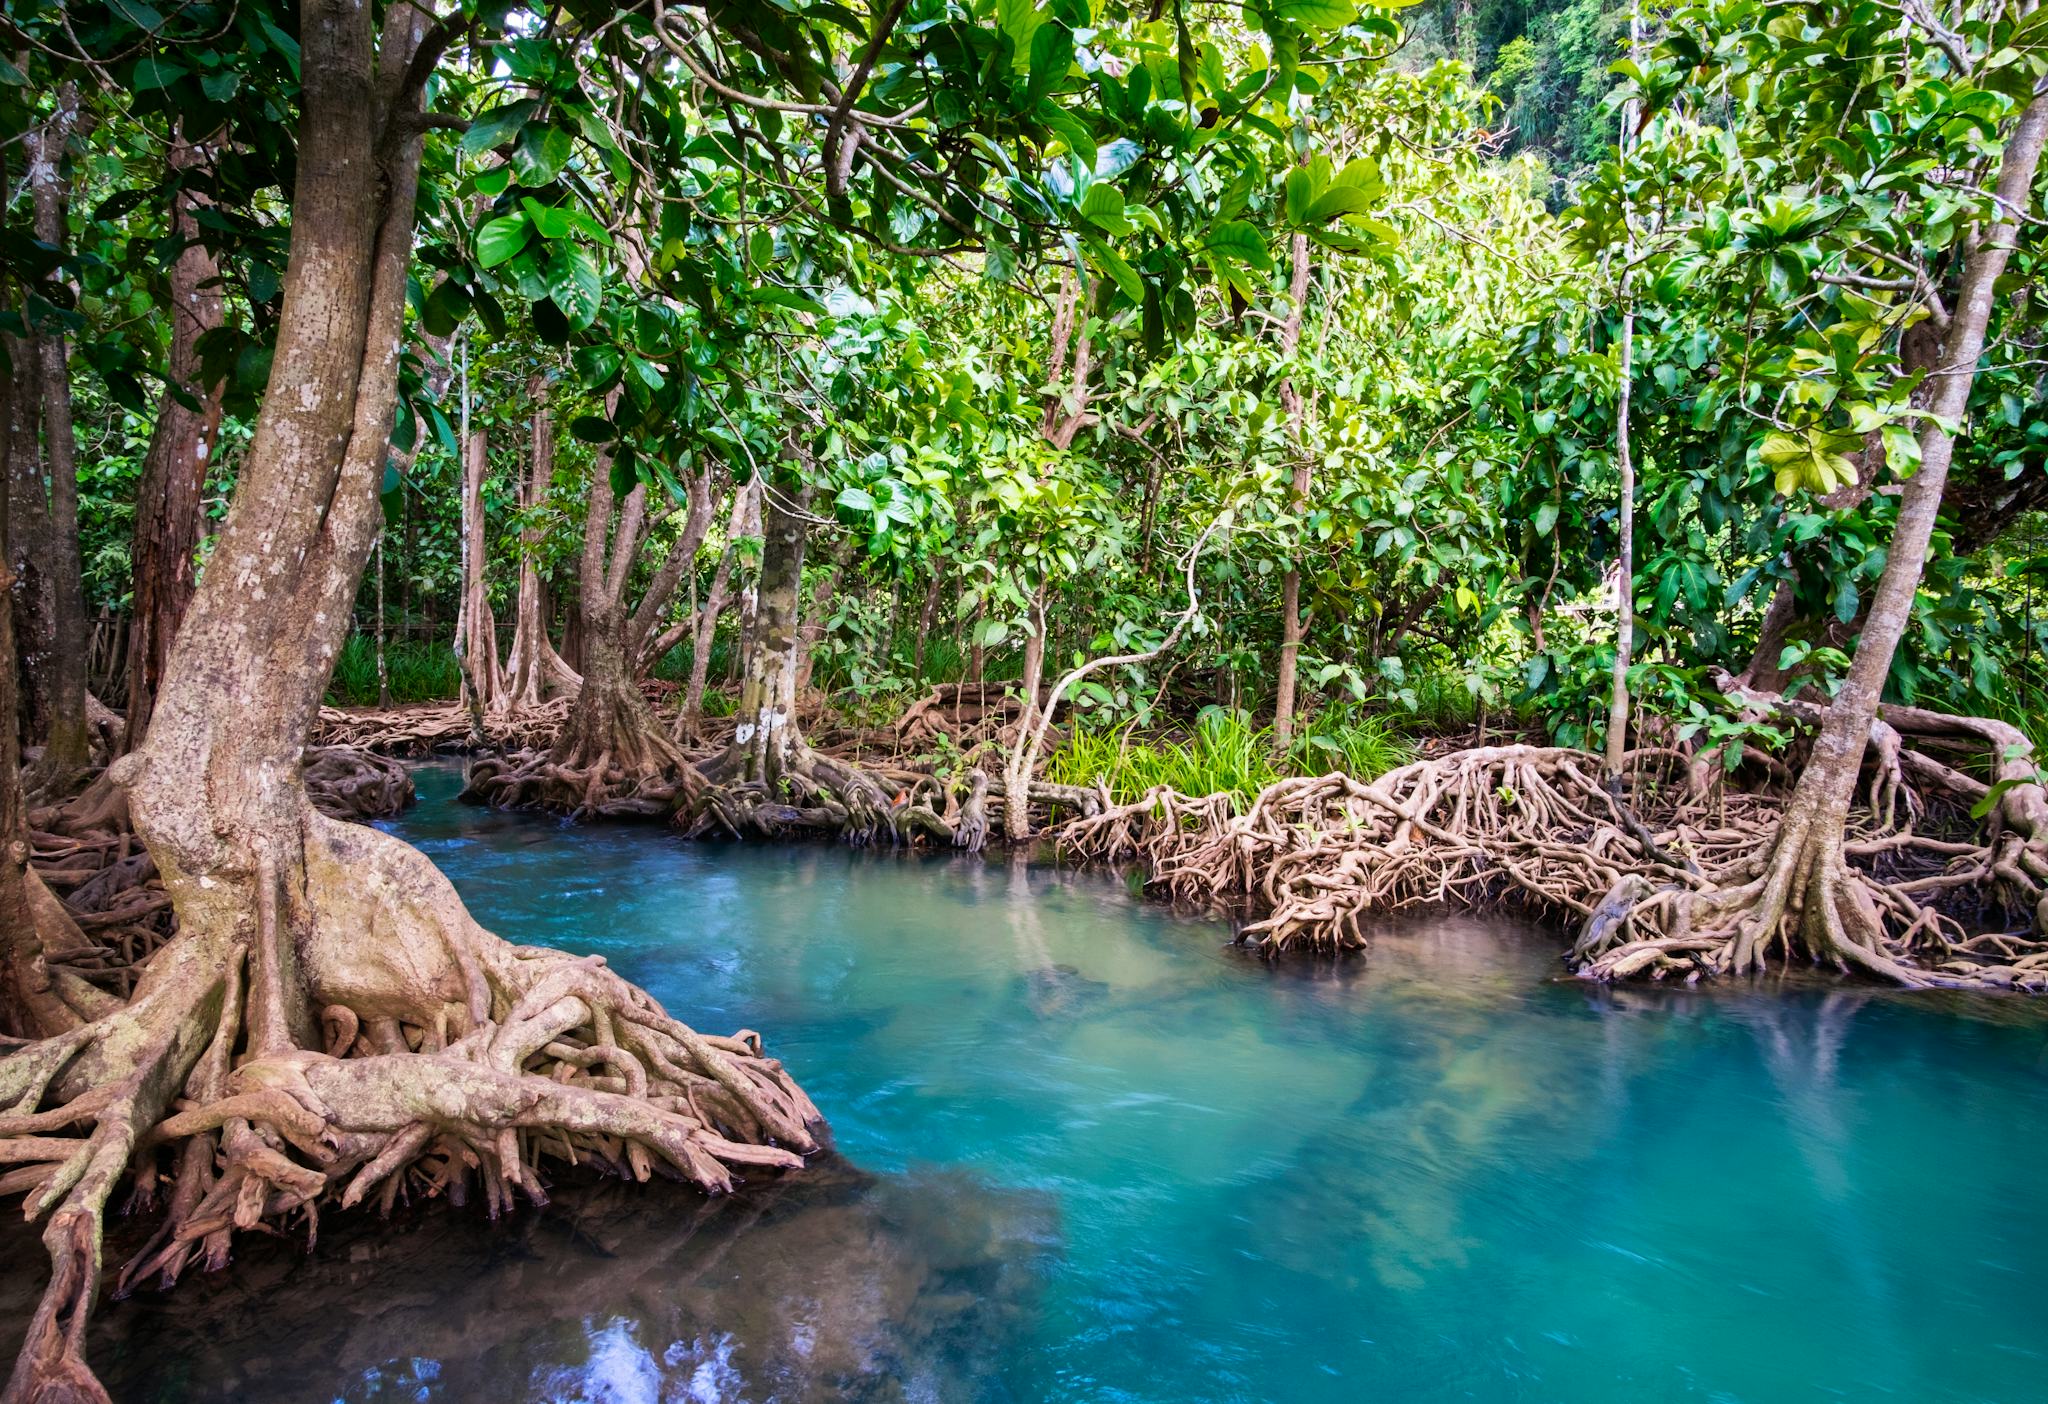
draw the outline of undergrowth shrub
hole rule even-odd
[[[1330,707],[1308,719],[1283,768],[1275,762],[1271,730],[1253,727],[1245,717],[1215,706],[1204,710],[1192,732],[1182,739],[1137,736],[1132,722],[1105,731],[1076,728],[1046,761],[1046,778],[1055,783],[1082,785],[1104,784],[1118,803],[1134,801],[1156,786],[1166,785],[1188,795],[1232,794],[1241,806],[1286,774],[1325,774],[1335,770],[1369,781],[1414,758],[1415,750],[1385,716],[1347,705]]]
[[[442,641],[397,640],[386,643],[386,662],[392,701],[404,703],[450,699],[460,695],[461,668],[450,644]],[[373,636],[351,633],[339,653],[326,698],[333,705],[375,705],[379,700],[375,642]]]

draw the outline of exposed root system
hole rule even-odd
[[[315,736],[320,746],[348,746],[389,756],[414,757],[440,752],[494,751],[552,747],[568,713],[569,700],[559,698],[526,708],[500,712],[472,711],[451,700],[383,710],[321,707]]]
[[[27,1215],[45,1222],[53,1275],[8,1386],[8,1398],[103,1398],[81,1355],[84,1326],[98,1287],[103,1216],[118,1182],[133,1176],[133,1205],[162,1211],[156,1234],[118,1273],[117,1291],[226,1263],[235,1232],[316,1230],[323,1206],[478,1193],[497,1214],[522,1195],[543,1201],[547,1160],[590,1165],[643,1181],[656,1173],[725,1192],[738,1173],[793,1168],[817,1145],[818,1112],[752,1033],[700,1035],[594,958],[507,944],[477,926],[429,860],[381,831],[336,823],[307,809],[295,874],[264,867],[256,876],[254,921],[197,920],[147,962],[129,1000],[66,1032],[0,1055],[0,1194],[24,1194]]]
[[[1228,795],[1192,798],[1164,789],[1065,826],[1059,844],[1079,858],[1141,861],[1150,887],[1184,901],[1236,901],[1252,911],[1241,938],[1266,952],[1366,947],[1369,917],[1420,905],[1513,905],[1579,931],[1568,962],[1592,979],[1725,976],[1806,961],[1902,983],[2048,989],[2048,946],[2028,932],[1970,935],[1949,906],[2000,899],[2000,856],[2016,849],[2003,826],[1982,842],[1934,837],[1868,820],[1830,853],[1817,837],[1826,827],[1764,795],[1730,794],[1700,785],[1689,755],[1662,749],[1633,753],[1626,799],[1601,784],[1599,757],[1561,748],[1514,745],[1471,749],[1403,766],[1369,785],[1342,775],[1283,780],[1266,789],[1241,815]],[[2002,861],[2031,876],[2038,856],[2030,839]],[[1882,806],[1897,784],[1880,753],[1872,789]],[[2020,911],[2031,918],[2038,888],[2021,887]],[[1920,813],[1918,795],[1893,811]]]
[[[1086,858],[1143,860],[1152,885],[1181,900],[1238,899],[1264,912],[1243,928],[1244,940],[1265,950],[1358,948],[1367,944],[1367,919],[1411,906],[1450,903],[1478,906],[1505,899],[1555,914],[1586,915],[1624,873],[1648,871],[1673,884],[1695,881],[1674,854],[1654,855],[1621,817],[1621,807],[1598,781],[1599,758],[1574,750],[1517,745],[1474,749],[1398,768],[1369,785],[1341,774],[1283,780],[1267,788],[1240,816],[1228,794],[1192,799],[1164,789],[1067,825],[1058,836],[1062,849]],[[1711,846],[1723,836],[1698,832],[1694,843]]]
[[[313,805],[331,819],[361,822],[395,816],[411,805],[416,797],[413,782],[405,766],[391,757],[346,746],[308,747],[304,754],[302,777]]]
[[[926,696],[911,704],[895,722],[894,731],[898,747],[905,753],[926,753],[943,738],[961,750],[992,743],[1006,746],[1013,743],[1022,711],[1021,700],[1001,683],[954,683],[934,686]]]

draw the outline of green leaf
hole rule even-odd
[[[1067,73],[1075,58],[1075,46],[1072,34],[1065,24],[1049,21],[1038,28],[1031,39],[1027,101],[1036,102],[1054,89]]]
[[[137,92],[166,88],[189,72],[187,68],[151,55],[143,58],[137,62],[134,73],[133,86]]]
[[[876,502],[872,495],[865,489],[855,486],[848,486],[840,491],[836,499],[836,505],[856,514],[869,514],[875,512]]]
[[[1098,145],[1085,124],[1079,118],[1047,101],[1041,101],[1037,110],[1039,118],[1081,161],[1085,167],[1092,169],[1097,165],[1099,153]]]
[[[1125,259],[1102,240],[1090,237],[1084,240],[1092,261],[1114,280],[1121,291],[1135,302],[1142,302],[1145,295],[1145,286],[1142,279]]]
[[[1242,265],[1264,272],[1270,272],[1274,265],[1264,237],[1256,227],[1244,220],[1231,220],[1218,225],[1209,236],[1208,247],[1211,251],[1225,256]]]
[[[1368,157],[1360,157],[1349,161],[1333,181],[1333,185],[1361,190],[1371,196],[1377,196],[1384,191],[1384,182],[1377,162]]]
[[[1028,70],[1034,36],[1048,16],[1038,9],[1034,0],[997,0],[996,13],[997,24],[1001,31],[1011,39],[1014,50],[1014,65],[1020,71]]]
[[[606,389],[620,370],[623,360],[621,353],[613,346],[585,346],[577,349],[572,359],[584,388],[593,392],[600,392]]]
[[[596,415],[583,415],[575,418],[570,425],[571,435],[578,441],[593,444],[607,444],[615,441],[618,436],[616,429],[607,419]]]
[[[624,498],[639,484],[636,459],[629,445],[621,448],[609,465],[609,482],[615,498]]]
[[[523,186],[535,187],[549,184],[559,175],[573,153],[574,143],[572,135],[566,130],[551,126],[527,127],[512,153],[512,168]]]
[[[477,241],[478,261],[483,268],[491,268],[505,263],[525,248],[533,232],[532,223],[525,213],[519,212],[496,218],[486,223],[478,232]]]
[[[1348,185],[1332,185],[1308,205],[1304,215],[1296,221],[1301,223],[1320,224],[1343,215],[1368,215],[1375,207],[1375,202],[1360,188]]]
[[[546,272],[546,279],[551,296],[574,331],[588,327],[594,319],[602,297],[601,275],[590,254],[580,246],[565,243],[554,246]]]
[[[750,289],[750,296],[754,301],[783,307],[821,317],[830,315],[827,307],[814,299],[781,287],[763,284]]]
[[[434,288],[427,298],[423,309],[422,322],[431,335],[442,337],[452,335],[472,306],[469,291],[451,279],[443,278]]]
[[[1350,0],[1279,0],[1271,12],[1277,17],[1307,28],[1330,30],[1341,28],[1351,23],[1357,16],[1357,5]],[[1404,4],[1376,4],[1377,8],[1405,8]],[[1408,5],[1418,0],[1406,0]]]
[[[1766,435],[1758,449],[1760,461],[1774,470],[1774,485],[1779,493],[1786,495],[1804,489],[1823,496],[1856,481],[1856,464],[1845,455],[1861,448],[1863,439],[1859,435],[1831,432],[1810,425],[1796,433],[1774,431]]]
[[[1097,184],[1090,187],[1083,197],[1080,208],[1081,215],[1092,223],[1117,234],[1128,233],[1131,227],[1124,214],[1125,203],[1122,194],[1111,185]]]
[[[538,106],[538,100],[529,98],[506,104],[481,115],[472,121],[460,144],[461,151],[466,155],[479,156],[510,141],[519,134]]]
[[[531,197],[522,197],[521,205],[535,228],[545,240],[556,240],[568,237],[575,227],[570,210],[544,205]]]
[[[1284,202],[1286,217],[1289,223],[1297,225],[1312,222],[1311,210],[1317,204],[1314,175],[1306,168],[1297,166],[1287,173],[1284,190]]]

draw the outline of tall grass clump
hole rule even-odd
[[[450,699],[460,695],[461,669],[450,645],[444,641],[389,641],[385,651],[392,701],[403,703]],[[363,634],[351,634],[339,653],[326,697],[332,705],[373,705],[380,701],[374,638]]]
[[[1366,711],[1355,703],[1330,703],[1304,723],[1290,751],[1289,764],[1299,774],[1326,774],[1333,769],[1367,783],[1415,759],[1416,749],[1386,714]]]
[[[1282,775],[1273,763],[1271,732],[1254,728],[1243,716],[1218,708],[1206,709],[1185,740],[1146,740],[1133,735],[1134,722],[1105,732],[1092,732],[1080,727],[1047,759],[1046,774],[1055,783],[1091,785],[1101,781],[1117,802],[1131,802],[1161,784],[1188,795],[1230,794],[1244,805]]]

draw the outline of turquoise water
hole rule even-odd
[[[386,1230],[331,1213],[317,1249],[246,1247],[234,1271],[106,1311],[94,1349],[119,1397],[284,1399],[1555,1400],[1563,1401],[2034,1400],[2048,1398],[2048,1012],[2010,1001],[1926,1001],[1864,991],[1607,991],[1556,981],[1555,943],[1507,924],[1443,918],[1390,930],[1368,964],[1265,966],[1229,948],[1222,926],[1172,917],[1100,874],[805,848],[690,846],[654,829],[580,829],[453,806],[446,772],[427,773],[422,807],[393,826],[444,866],[481,920],[509,938],[600,952],[700,1028],[759,1027],[831,1119],[840,1160],[716,1204],[679,1191],[577,1187],[493,1227],[476,1211],[414,1210]]]

